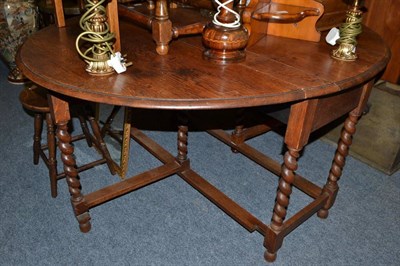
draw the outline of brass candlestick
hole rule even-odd
[[[361,25],[362,17],[362,12],[360,9],[359,0],[355,0],[353,5],[351,7],[346,13],[346,21],[342,25],[339,30],[340,37],[338,41],[339,45],[337,49],[333,50],[331,56],[336,59],[344,61],[353,61],[357,59],[356,49],[357,43],[356,38],[362,31],[362,23]]]
[[[204,58],[221,64],[225,64],[231,62],[244,61],[245,55],[244,49],[248,41],[248,32],[241,24],[239,14],[233,10],[233,0],[214,0],[218,5],[217,13],[215,14],[213,22],[208,24],[204,29],[203,34],[203,43],[206,48],[205,52],[203,54]]]
[[[114,43],[114,34],[110,32],[107,21],[106,10],[103,4],[106,0],[87,0],[87,4],[85,6],[87,10],[82,16],[80,20],[80,26],[83,31],[76,39],[76,48],[78,52],[84,59],[87,64],[86,70],[89,74],[96,75],[106,75],[111,74],[115,71],[107,62],[113,53],[112,47]],[[86,41],[90,45],[83,53],[80,49],[82,48],[79,45],[80,40]]]

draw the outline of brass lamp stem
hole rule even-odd
[[[89,74],[96,75],[106,75],[114,73],[114,69],[106,63],[110,59],[110,55],[113,54],[114,34],[110,33],[109,27],[107,21],[106,10],[103,4],[106,0],[86,0],[86,4],[85,6],[87,10],[82,16],[80,20],[80,25],[83,31],[77,38],[76,43],[76,48],[78,52],[84,59],[87,64],[86,70]],[[83,52],[81,52],[79,44],[80,39],[81,40],[85,41],[91,45]]]
[[[339,43],[339,47],[331,52],[331,56],[335,59],[346,61],[353,61],[357,59],[356,49],[357,43],[356,39],[358,35],[362,32],[362,24],[361,24],[363,12],[360,10],[359,1],[355,0],[353,4],[350,9],[346,13],[346,21],[342,25],[339,30],[340,34]]]

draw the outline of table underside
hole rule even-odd
[[[269,115],[263,114],[262,121],[250,126],[244,126],[246,109],[237,109],[237,125],[232,134],[228,134],[225,130],[212,128],[206,130],[210,135],[230,146],[233,152],[240,153],[280,178],[271,224],[263,222],[211,184],[198,173],[191,168],[188,153],[188,122],[202,128],[207,121],[198,120],[188,112],[180,112],[177,135],[177,156],[173,155],[134,126],[131,127],[130,139],[135,141],[160,161],[162,165],[85,195],[78,197],[71,196],[75,214],[78,220],[82,233],[91,230],[89,210],[98,205],[176,174],[225,212],[250,232],[257,231],[265,237],[264,245],[267,249],[265,257],[269,262],[275,260],[277,251],[282,244],[284,237],[318,211],[318,217],[327,218],[328,210],[333,204],[338,189],[337,183],[344,165],[356,121],[361,114],[361,108],[365,102],[366,92],[371,89],[372,81],[364,85],[344,92],[319,99],[314,99],[312,104],[307,101],[293,104],[290,108],[288,125]],[[324,187],[320,187],[307,179],[295,173],[300,152],[306,143],[311,132],[349,112],[350,116],[345,123],[327,183]],[[247,140],[270,131],[286,127],[285,141],[288,149],[284,156],[283,165],[246,143]],[[292,185],[310,197],[312,201],[286,220],[286,211],[289,201]],[[302,116],[304,121],[293,131],[291,118]],[[313,113],[307,114],[296,106],[312,106]],[[78,185],[67,178],[70,188]],[[291,139],[298,139],[298,148]],[[65,134],[61,126],[58,135]],[[310,116],[315,117],[311,122],[306,119]],[[74,168],[68,175],[74,176]],[[64,164],[73,164],[67,160]]]

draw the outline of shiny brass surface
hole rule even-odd
[[[346,13],[346,20],[344,24],[340,28],[340,38],[338,41],[340,44],[338,48],[332,51],[331,56],[335,59],[345,61],[355,61],[358,57],[356,53],[356,49],[357,43],[356,38],[361,32],[361,28],[362,28],[361,24],[362,16],[363,12],[360,10],[359,1],[355,0],[354,3]]]
[[[106,10],[103,4],[106,0],[92,0],[94,1],[87,0],[87,4],[85,6],[88,10],[81,16],[80,24],[83,31],[77,38],[76,43],[78,53],[84,58],[87,65],[85,69],[90,75],[108,75],[114,73],[114,69],[106,63],[110,58],[110,54],[113,54],[112,47],[114,40],[114,35],[110,32],[107,20]],[[91,44],[90,48],[86,49],[83,53],[80,51],[79,42],[81,39]]]

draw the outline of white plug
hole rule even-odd
[[[327,43],[328,43],[333,46],[336,45],[336,41],[340,38],[339,31],[339,29],[335,28],[335,27],[331,29],[327,35],[325,39]]]
[[[121,54],[120,52],[116,52],[113,56],[112,54],[110,60],[107,61],[107,63],[110,67],[114,68],[114,69],[118,74],[122,73],[126,71],[126,66],[123,59]]]

